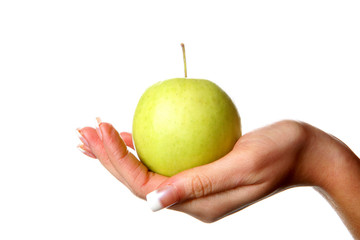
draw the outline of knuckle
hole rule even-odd
[[[190,183],[190,187],[193,197],[198,198],[204,197],[212,192],[212,184],[210,178],[204,175],[197,175],[193,177]]]
[[[213,215],[207,215],[202,217],[199,219],[199,220],[205,223],[210,223],[208,224],[216,222],[219,218],[217,216]]]
[[[209,205],[206,206],[206,203],[205,206],[199,207],[198,206],[198,210],[197,219],[205,223],[213,223],[217,221],[222,218],[222,211],[219,211],[218,207]]]
[[[290,139],[292,143],[297,144],[303,143],[307,136],[306,126],[307,124],[303,122],[291,120],[284,120],[279,123],[287,130],[287,131],[292,133],[292,138]]]

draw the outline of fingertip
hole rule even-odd
[[[146,198],[148,205],[152,211],[156,212],[164,208],[167,208],[179,202],[179,199],[178,192],[175,186],[171,185],[166,185],[154,191],[153,191],[146,195]]]
[[[132,137],[132,134],[127,132],[121,132],[120,135],[123,140],[127,146],[133,149],[134,150],[135,150]]]
[[[158,211],[164,208],[164,207],[161,202],[160,199],[158,192],[156,190],[146,195],[146,200],[148,205],[150,209],[154,212]]]
[[[96,119],[97,126],[96,124],[96,130],[98,134],[100,139],[103,140],[105,134],[106,135],[110,135],[114,132],[116,132],[115,128],[109,123],[105,122],[101,122],[103,121],[98,117]]]
[[[90,143],[96,142],[98,139],[98,134],[97,134],[95,129],[91,127],[82,127],[84,128],[79,128],[78,127],[77,132],[80,133],[80,137],[81,136],[85,139],[89,147],[92,144]]]
[[[88,147],[83,144],[79,144],[77,147],[79,151],[83,153],[85,155],[91,158],[95,159],[97,158],[91,151]]]

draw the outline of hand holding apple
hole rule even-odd
[[[214,162],[184,171],[169,178],[149,171],[126,147],[133,147],[131,133],[118,133],[110,123],[100,122],[98,129],[99,135],[94,128],[88,127],[79,129],[84,145],[84,149],[100,160],[102,165],[137,196],[143,199],[147,198],[149,204],[152,210],[156,211],[166,207],[189,214],[205,222],[212,222],[237,211],[270,195],[288,188],[305,184],[318,186],[318,189],[335,188],[328,192],[336,197],[336,201],[341,203],[346,215],[350,216],[354,211],[355,203],[360,195],[357,187],[350,183],[355,179],[360,180],[360,174],[356,175],[360,170],[359,160],[347,147],[331,136],[307,124],[291,121],[282,121],[246,134],[239,139],[231,152]],[[339,175],[335,178],[331,173],[334,169],[335,164]],[[348,186],[347,190],[342,186]],[[342,200],[342,194],[346,194]],[[345,204],[346,200],[351,202]],[[350,170],[345,168],[350,166]],[[328,185],[329,180],[332,184]]]

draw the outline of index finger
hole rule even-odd
[[[131,191],[140,198],[144,199],[147,194],[155,189],[168,178],[166,177],[149,171],[147,167],[135,157],[132,153],[128,151],[127,147],[120,135],[116,130],[111,124],[99,121],[99,129],[101,132],[103,145],[106,152],[112,164],[116,170],[128,184]]]

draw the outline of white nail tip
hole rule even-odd
[[[155,212],[160,210],[164,208],[161,203],[160,200],[162,194],[157,192],[156,190],[146,195],[146,199],[149,206],[152,211]]]
[[[84,153],[87,152],[83,149],[81,144],[80,144],[76,147],[78,148],[80,152]]]
[[[77,128],[76,131],[78,137],[81,138],[83,137],[80,132],[79,128]]]
[[[99,126],[102,122],[102,121],[100,117],[96,117],[96,126],[99,127]]]
[[[101,122],[102,124],[102,119],[101,121],[100,117],[96,117],[96,131],[101,141],[102,139],[102,133],[100,127]]]

